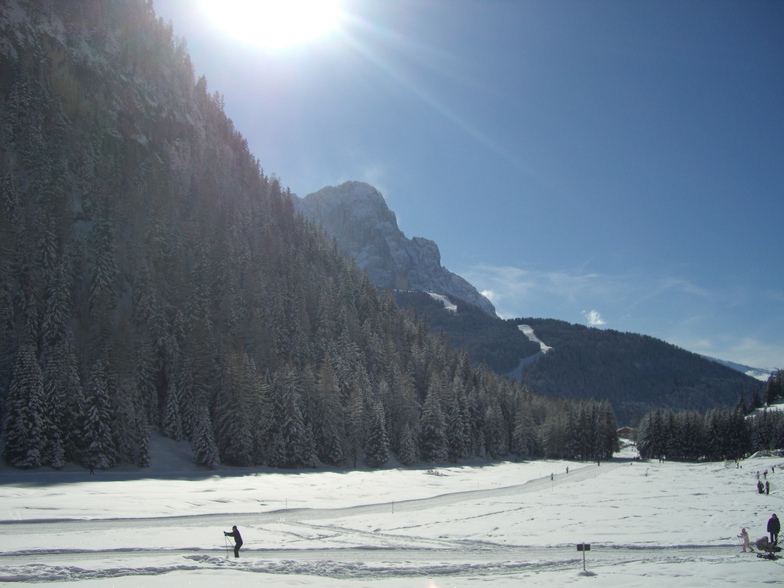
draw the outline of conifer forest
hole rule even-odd
[[[464,459],[561,458],[604,460],[617,449],[616,418],[608,400],[544,398],[524,385],[472,363],[443,336],[433,335],[414,309],[399,309],[391,292],[380,291],[319,229],[295,213],[289,190],[251,154],[246,141],[225,113],[219,92],[211,92],[204,77],[196,79],[184,40],[176,38],[147,0],[57,2],[46,0],[2,0],[0,24],[0,399],[3,457],[16,468],[62,467],[68,462],[102,470],[122,464],[150,465],[150,431],[191,443],[195,462],[206,467],[264,465],[281,468],[330,466],[380,467],[393,458],[403,465]]]
[[[264,464],[276,467],[384,465],[393,452],[401,464],[460,458],[553,455],[569,451],[587,458],[608,457],[615,446],[615,420],[609,403],[549,401],[470,362],[443,339],[431,335],[414,311],[399,311],[390,292],[380,292],[321,232],[294,213],[291,196],[276,177],[267,175],[223,110],[221,96],[194,75],[186,47],[145,1],[14,2],[3,19],[0,59],[2,222],[0,226],[0,386],[2,391],[4,459],[23,469],[79,462],[86,467],[110,468],[120,463],[149,464],[149,430],[192,442],[195,461],[206,466]],[[570,418],[589,421],[594,438],[566,440]]]

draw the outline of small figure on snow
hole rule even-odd
[[[780,522],[775,513],[774,513],[767,523],[767,530],[770,535],[770,542],[773,546],[777,546],[778,539],[778,535],[780,531]]]
[[[757,483],[757,487],[759,494],[764,494],[764,487],[762,481],[758,481]]]
[[[749,535],[745,527],[741,529],[741,533],[737,536],[742,539],[742,552],[746,553],[747,547],[752,553],[754,550],[750,543]]]
[[[229,536],[234,538],[235,542],[234,550],[235,558],[239,558],[239,550],[243,544],[243,541],[239,531],[236,525],[232,527],[232,532],[224,532],[224,536]]]
[[[769,495],[770,488],[770,484],[769,481],[766,481],[765,486],[765,491],[766,495]]]

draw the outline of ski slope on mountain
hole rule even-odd
[[[0,470],[0,581],[69,581],[91,586],[204,586],[243,581],[265,586],[388,587],[464,587],[486,585],[504,588],[531,581],[541,586],[574,585],[599,579],[602,586],[654,587],[670,580],[684,586],[744,586],[781,581],[784,560],[768,561],[740,551],[738,533],[745,526],[754,540],[764,534],[766,521],[773,512],[784,512],[784,458],[760,457],[734,463],[683,464],[634,461],[630,449],[602,465],[556,461],[365,471],[281,471],[222,468],[213,472],[196,471],[178,458],[183,445],[156,438],[153,469],[99,472],[92,476],[75,467],[64,472]],[[237,524],[245,541],[239,560],[229,553],[223,532]],[[771,482],[771,495],[760,495],[754,490],[757,470]],[[591,543],[585,572],[576,543]]]
[[[522,324],[523,325],[518,325],[518,329],[531,341],[535,343],[539,344],[541,353],[546,353],[552,349],[552,347],[548,346],[538,338],[534,332],[533,328],[528,325]]]

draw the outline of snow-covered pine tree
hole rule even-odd
[[[220,460],[218,448],[213,431],[212,422],[207,407],[203,405],[196,410],[196,424],[192,444],[192,449],[195,462],[199,465],[213,469],[220,465]]]
[[[314,423],[318,432],[316,438],[317,455],[320,461],[335,466],[344,460],[343,447],[343,430],[342,407],[340,401],[340,393],[334,372],[329,362],[324,362],[319,370],[317,392],[317,405],[319,409],[318,420]]]
[[[307,466],[314,462],[312,448],[307,445],[308,438],[305,427],[301,404],[302,391],[296,368],[289,363],[279,372],[278,377],[273,387],[273,420],[271,465],[278,467],[298,467]]]
[[[235,466],[247,466],[252,464],[253,442],[249,410],[248,391],[243,384],[241,356],[236,352],[231,352],[230,357],[223,359],[224,369],[215,401],[214,416],[214,431],[219,450],[222,463]]]
[[[81,380],[79,376],[77,360],[74,352],[71,334],[69,332],[60,344],[63,348],[60,357],[59,367],[61,371],[58,378],[59,385],[62,389],[62,393],[65,403],[63,416],[60,422],[62,427],[61,434],[64,444],[66,462],[79,462],[84,445],[82,434],[84,429],[85,409],[85,398]]]
[[[521,394],[516,405],[512,435],[513,451],[519,456],[525,458],[531,457],[534,455],[536,440],[533,415],[530,396]]]
[[[152,460],[150,442],[150,432],[142,414],[137,415],[136,421],[137,435],[139,443],[138,453],[136,457],[136,465],[141,468],[145,468],[150,466]]]
[[[180,411],[180,401],[177,383],[178,379],[175,374],[168,373],[167,380],[164,404],[162,428],[163,434],[174,440],[179,440],[184,439],[182,421]]]
[[[549,459],[563,458],[565,456],[566,438],[566,429],[565,425],[566,417],[564,413],[560,410],[554,410],[547,413],[543,426],[543,435],[542,440],[544,456]]]
[[[114,441],[111,425],[113,419],[110,407],[110,384],[107,372],[106,357],[101,357],[94,363],[88,382],[86,400],[84,429],[82,435],[85,447],[82,459],[83,465],[90,468],[107,469],[115,466],[118,462],[118,456]]]
[[[465,388],[461,378],[455,376],[445,392],[445,420],[448,455],[449,461],[454,462],[469,455],[470,448],[470,436],[465,397]]]
[[[44,397],[43,377],[36,355],[35,346],[29,343],[20,347],[15,364],[6,406],[6,416],[3,429],[4,457],[11,466],[22,468],[35,468],[41,466],[46,445],[44,434],[43,405]]]
[[[359,385],[355,383],[348,390],[348,396],[344,412],[344,419],[346,434],[346,448],[344,452],[352,467],[356,467],[364,446],[365,434],[365,411],[363,397]]]
[[[417,445],[408,423],[404,423],[400,435],[398,457],[399,462],[403,465],[411,465],[417,462],[418,458],[418,454]]]
[[[448,457],[447,442],[444,419],[438,390],[431,385],[429,389],[423,406],[420,425],[420,454],[423,461],[430,462],[446,461]]]
[[[508,451],[507,438],[503,416],[497,402],[491,402],[486,409],[484,420],[484,430],[485,446],[489,456],[493,459],[499,459],[507,455]]]
[[[637,446],[640,453],[641,457],[645,459],[652,458],[658,459],[666,457],[666,440],[664,436],[663,411],[658,409],[645,414],[641,420],[637,434]]]
[[[113,226],[107,219],[96,222],[91,235],[92,254],[90,258],[90,270],[91,274],[90,289],[90,307],[94,308],[100,305],[113,306],[115,300],[114,291],[116,280],[119,273],[116,263],[115,231]]]
[[[43,398],[43,415],[44,437],[46,441],[46,447],[43,457],[43,463],[50,465],[55,469],[61,469],[65,464],[65,443],[62,434],[64,427],[62,422],[65,416],[65,400],[63,396],[64,389],[60,385],[59,376],[62,372],[61,364],[64,359],[60,357],[60,353],[50,353],[45,360],[47,364]]]
[[[389,443],[383,408],[379,400],[373,406],[369,414],[369,420],[367,424],[367,438],[365,446],[365,459],[368,466],[373,467],[380,467],[389,461]]]
[[[611,403],[605,399],[598,404],[597,411],[598,424],[597,429],[597,435],[600,439],[600,443],[601,453],[597,456],[604,460],[612,458],[614,452],[617,452],[620,448],[617,431],[617,423],[614,410]]]

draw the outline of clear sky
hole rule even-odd
[[[365,180],[380,189],[406,235],[432,238],[440,248],[443,265],[487,293],[502,317],[543,317],[650,335],[696,352],[757,367],[784,367],[784,2],[701,0],[546,0],[343,0],[336,25],[320,36],[284,47],[263,44],[286,26],[279,20],[226,0],[155,0],[155,9],[187,43],[197,76],[206,75],[209,91],[223,94],[226,111],[265,170],[301,196],[347,180]],[[300,8],[290,38],[305,25],[306,8]]]

